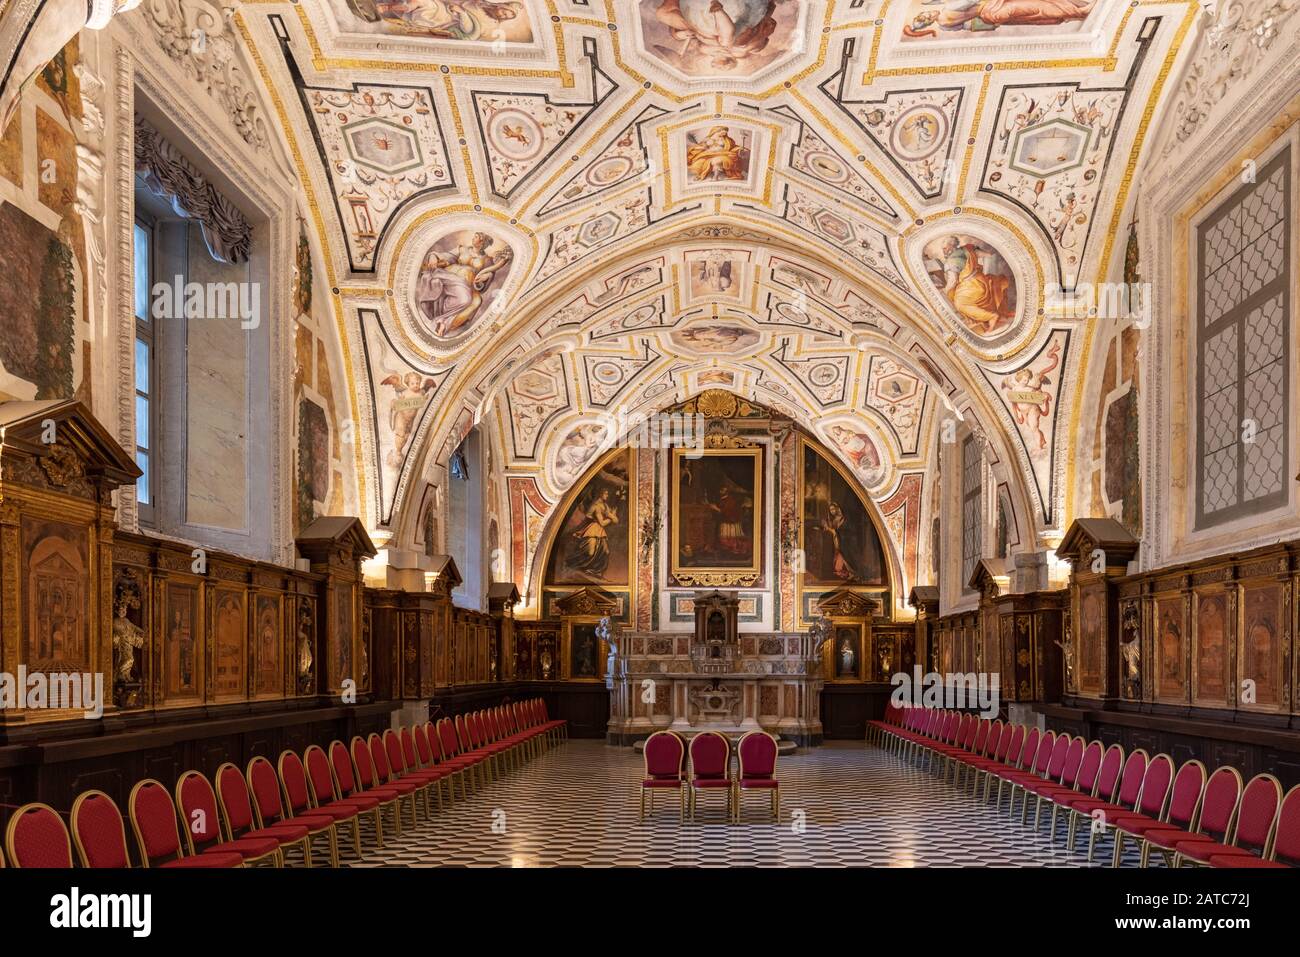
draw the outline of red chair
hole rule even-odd
[[[334,775],[328,757],[319,745],[310,745],[304,754],[313,807],[327,809],[334,806],[352,807],[358,815],[358,837],[362,815],[371,815],[376,847],[382,848],[382,824],[380,802],[377,797],[359,794],[351,796],[344,796]],[[343,761],[347,763],[346,750]]]
[[[1242,790],[1241,776],[1235,768],[1224,766],[1214,772],[1205,786],[1199,810],[1193,817],[1190,824],[1176,825],[1169,823],[1162,827],[1145,830],[1142,835],[1141,866],[1148,867],[1151,849],[1161,852],[1167,866],[1172,866],[1176,843],[1203,837],[1214,842],[1225,842],[1235,820]]]
[[[194,856],[184,857],[177,825],[177,812],[172,797],[157,780],[147,779],[136,784],[129,795],[128,811],[137,841],[141,865],[147,868],[156,860],[163,860],[162,867],[179,867],[222,868],[244,866],[241,853],[214,848]]]
[[[1231,854],[1210,856],[1209,863],[1215,867],[1253,868],[1268,867],[1300,867],[1300,785],[1295,785],[1286,795],[1278,812],[1272,847],[1267,854],[1259,858]]]
[[[280,783],[274,768],[265,757],[257,756],[249,761],[246,771],[248,789],[251,794],[254,813],[259,829],[286,823],[307,829],[307,837],[304,847],[305,867],[313,866],[312,841],[316,838],[324,838],[327,844],[330,866],[338,867],[337,837],[333,817],[327,814],[312,813],[291,818],[281,798]]]
[[[219,809],[216,795],[208,779],[197,770],[183,772],[175,787],[175,802],[180,811],[190,855],[198,855],[210,849],[239,853],[246,866],[265,861],[276,867],[283,865],[279,841],[272,836],[254,837],[243,837],[229,841],[223,841]]]
[[[1051,795],[1064,789],[1065,793],[1076,793],[1076,786],[1081,770],[1086,750],[1083,737],[1079,736],[1069,742],[1059,777],[1051,776],[1049,767],[1049,779],[1027,783],[1027,799],[1030,793],[1035,797],[1034,829],[1037,831],[1044,800],[1051,802]],[[1092,742],[1096,747],[1097,764],[1100,764],[1101,747],[1099,742]],[[1055,822],[1055,810],[1053,816],[1053,831]]]
[[[740,819],[742,793],[749,790],[769,791],[770,797],[773,820],[779,820],[779,783],[775,777],[775,770],[778,752],[778,741],[766,731],[750,731],[742,736],[737,746],[738,770],[733,789],[733,819],[738,823]]]
[[[455,803],[455,780],[463,774],[462,770],[453,763],[443,761],[441,749],[436,728],[432,722],[427,722],[423,725],[417,725],[414,730],[414,738],[418,754],[426,767],[435,768],[443,772],[442,781],[446,781],[448,802]],[[464,786],[462,780],[462,791]]]
[[[985,769],[985,788],[987,793],[993,779],[997,778],[998,788],[994,807],[999,810],[1004,787],[1012,781],[1012,775],[1018,775],[1021,771],[1032,773],[1039,763],[1045,772],[1055,738],[1043,734],[1037,729],[1017,725],[1012,728],[1011,741],[1003,763],[996,766],[990,766]],[[1009,813],[1013,813],[1016,790],[1012,788],[1009,792]]]
[[[731,793],[733,784],[730,773],[731,747],[729,739],[717,731],[704,731],[694,736],[689,743],[690,773],[689,816],[694,821],[699,792],[710,790],[722,790],[726,802],[727,821],[732,819]]]
[[[329,757],[338,785],[342,800],[352,800],[356,798],[368,798],[376,801],[376,814],[375,821],[377,846],[383,847],[382,830],[382,814],[386,809],[392,812],[395,832],[399,837],[401,833],[399,794],[395,789],[385,789],[374,786],[364,791],[355,773],[352,759],[347,748],[341,741],[336,740],[331,743]]]
[[[247,782],[243,774],[233,763],[227,762],[218,767],[215,777],[217,796],[228,839],[233,840],[244,837],[271,837],[279,842],[283,859],[287,849],[297,847],[302,853],[304,862],[309,861],[309,830],[304,824],[282,823],[263,828],[257,827]]]
[[[1114,801],[1102,799],[1100,795],[1093,799],[1082,799],[1072,802],[1071,807],[1074,813],[1090,820],[1088,861],[1091,862],[1098,837],[1103,836],[1108,828],[1107,818],[1131,813],[1136,810],[1146,772],[1148,757],[1143,749],[1135,749],[1126,760],[1120,777],[1118,796]]]
[[[1243,792],[1232,838],[1223,844],[1201,836],[1176,841],[1175,846],[1174,867],[1180,867],[1190,862],[1194,866],[1207,866],[1216,855],[1220,860],[1219,866],[1238,866],[1229,863],[1228,858],[1235,857],[1241,859],[1268,858],[1282,795],[1280,783],[1271,774],[1259,774],[1248,783]]]
[[[371,757],[371,764],[380,785],[398,790],[410,802],[412,827],[418,827],[417,815],[419,803],[422,796],[427,810],[429,804],[426,792],[429,785],[429,781],[406,778],[399,778],[389,758],[389,752],[385,744],[385,739],[376,733],[371,733],[367,742]],[[400,742],[396,742],[395,755],[401,760]],[[385,732],[385,737],[392,733],[390,729]]]
[[[1141,844],[1143,833],[1171,827],[1190,828],[1199,808],[1206,782],[1204,765],[1197,761],[1187,761],[1179,770],[1171,785],[1172,759],[1162,754],[1153,759],[1148,767],[1136,812],[1130,815],[1111,816],[1107,822],[1114,829],[1115,843],[1112,866],[1120,867],[1125,836],[1136,837]]]
[[[83,793],[75,800],[71,812],[71,831],[81,864],[85,868],[129,868],[130,862],[124,820],[115,802],[103,791],[91,790]]]
[[[440,762],[450,765],[455,771],[454,777],[461,782],[462,796],[468,797],[467,777],[478,784],[474,769],[481,761],[481,757],[460,754],[460,746],[453,723],[450,719],[444,718],[439,720],[436,727],[437,735],[431,738],[431,743],[436,743],[439,750]]]
[[[1052,814],[1049,826],[1049,834],[1054,840],[1058,815],[1065,800],[1078,796],[1093,796],[1103,759],[1103,747],[1100,741],[1091,741],[1084,750],[1074,782],[1069,783],[1069,769],[1068,765],[1061,784],[1057,785],[1046,782],[1035,789],[1035,795],[1052,804]]]
[[[1056,802],[1067,811],[1067,850],[1073,850],[1075,844],[1078,824],[1083,820],[1091,820],[1090,807],[1111,802],[1116,798],[1125,762],[1123,748],[1118,744],[1112,744],[1105,752],[1099,770],[1095,786],[1089,793],[1075,795],[1061,794]]]
[[[16,868],[71,868],[73,864],[71,846],[68,831],[58,813],[51,807],[42,803],[30,803],[18,809],[11,818],[7,827],[5,843],[9,858]]]
[[[425,756],[422,757],[416,742],[416,731],[423,730],[417,726],[415,730],[403,727],[395,736],[399,742],[404,766],[403,775],[428,781],[430,787],[425,789],[426,803],[426,817],[431,816],[432,809],[429,803],[429,792],[431,788],[436,796],[439,811],[443,808],[442,784],[450,775],[449,769],[433,767],[427,744],[425,741]]]
[[[670,731],[656,731],[646,739],[643,750],[643,756],[645,772],[641,786],[641,805],[640,820],[644,821],[645,814],[646,792],[650,792],[650,806],[652,813],[655,790],[677,789],[681,802],[680,819],[684,821],[686,810],[686,797],[684,769],[686,750],[684,742],[680,736]]]
[[[371,752],[366,742],[359,736],[354,736],[350,748],[352,767],[356,782],[362,793],[373,794],[395,809],[395,823],[397,836],[401,836],[401,811],[403,800],[409,798],[412,814],[412,826],[416,826],[414,792],[416,786],[412,783],[401,785],[385,783],[375,769]],[[378,749],[382,754],[382,743]]]
[[[359,859],[361,855],[359,809],[354,805],[337,802],[328,802],[324,805],[313,804],[306,772],[303,762],[293,750],[284,750],[277,761],[278,775],[283,787],[283,797],[291,820],[298,820],[304,817],[325,815],[332,819],[336,830],[346,826],[352,835],[354,852]]]

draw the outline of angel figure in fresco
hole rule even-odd
[[[394,446],[386,457],[386,464],[395,468],[400,466],[414,429],[416,420],[428,394],[436,385],[435,381],[416,372],[407,372],[403,377],[393,373],[383,380],[381,384],[393,387],[395,394],[390,410],[389,426],[393,434]]]
[[[564,439],[556,455],[556,478],[567,485],[578,477],[606,437],[606,428],[601,424],[587,423],[577,427]]]
[[[501,23],[517,19],[521,14],[521,4],[517,2],[494,2],[488,0],[374,0],[374,6],[379,16],[414,33],[445,39],[462,40],[494,39],[494,33],[499,33]]]
[[[963,244],[957,236],[948,236],[942,244],[942,291],[954,309],[973,331],[989,334],[1006,325],[1016,315],[1011,294],[1011,276],[985,273],[979,247],[971,242]]]
[[[418,309],[439,337],[452,335],[468,325],[478,314],[483,304],[483,293],[489,289],[495,276],[512,262],[513,253],[508,245],[494,251],[494,239],[486,233],[476,232],[468,243],[461,242],[449,251],[434,246],[428,251],[421,266],[417,283],[416,298]]]
[[[716,70],[733,70],[743,62],[766,48],[777,24],[773,16],[777,0],[659,0],[654,16],[667,27],[673,39],[683,44],[679,50],[660,50],[669,57],[690,63],[697,55],[705,59]]]
[[[744,180],[747,174],[746,150],[731,136],[728,127],[721,125],[710,128],[704,139],[688,147],[686,157],[688,170],[693,181],[705,181],[722,179],[733,180]]]
[[[577,524],[570,534],[568,561],[569,566],[598,581],[602,579],[609,563],[610,551],[607,528],[619,521],[618,511],[610,501],[610,489],[602,488],[591,503],[575,517]]]
[[[1042,369],[1035,371],[1031,364],[1003,378],[1001,385],[1011,406],[1014,417],[1019,425],[1026,426],[1031,433],[1037,436],[1039,451],[1047,448],[1048,440],[1041,426],[1042,419],[1051,415],[1052,395],[1046,390],[1053,384],[1049,375],[1060,363],[1060,342],[1058,341],[1047,351],[1047,356],[1051,361]]]
[[[904,29],[905,35],[913,37],[936,36],[938,29],[951,31],[990,32],[1002,26],[1049,26],[1084,20],[1095,6],[1095,0],[947,0],[940,10],[922,11]],[[928,5],[938,0],[927,0]]]

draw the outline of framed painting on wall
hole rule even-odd
[[[196,700],[202,697],[204,660],[198,586],[176,581],[166,581],[164,593],[163,624],[163,689],[165,703],[172,704],[179,700]]]
[[[671,531],[670,554],[672,576],[680,585],[755,585],[761,574],[763,503],[762,448],[745,449],[710,450],[674,449],[671,461]]]

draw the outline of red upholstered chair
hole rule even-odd
[[[129,796],[128,811],[136,838],[142,867],[150,867],[155,860],[162,861],[161,867],[189,867],[212,868],[243,867],[243,857],[240,853],[214,848],[194,856],[184,857],[177,824],[177,812],[172,797],[157,780],[145,779],[134,786]]]
[[[775,777],[775,770],[778,752],[778,741],[766,731],[750,731],[742,736],[737,745],[738,768],[733,791],[733,819],[739,823],[741,807],[741,795],[748,790],[768,791],[771,796],[771,810],[774,821],[779,820],[779,783]]]
[[[1174,776],[1172,759],[1168,755],[1160,754],[1150,760],[1144,777],[1142,790],[1134,812],[1130,814],[1108,814],[1104,823],[1113,829],[1115,841],[1112,866],[1119,867],[1122,860],[1122,849],[1126,835],[1138,837],[1147,830],[1155,830],[1165,825],[1172,806],[1170,798]],[[1205,785],[1204,766],[1197,762],[1187,762],[1179,772],[1180,789],[1177,793],[1179,820],[1167,822],[1180,827],[1187,827],[1194,816]]]
[[[196,855],[211,849],[239,853],[246,866],[264,862],[276,867],[283,866],[279,841],[270,836],[256,837],[242,837],[228,842],[223,839],[220,814],[216,795],[208,779],[195,769],[182,774],[174,789],[176,805],[179,809],[190,855]]]
[[[1090,823],[1088,861],[1092,861],[1096,840],[1105,834],[1109,826],[1106,820],[1110,817],[1133,812],[1137,807],[1148,762],[1148,756],[1144,750],[1136,749],[1127,757],[1120,777],[1118,794],[1114,802],[1100,798],[1084,799],[1073,802],[1071,806],[1076,813],[1088,819]]]
[[[1061,808],[1063,800],[1079,796],[1090,796],[1094,792],[1103,757],[1103,747],[1100,741],[1092,741],[1082,750],[1077,771],[1071,779],[1070,761],[1068,758],[1061,784],[1044,782],[1033,789],[1035,794],[1052,805],[1052,815],[1049,826],[1049,833],[1054,839],[1058,814]],[[1075,743],[1082,744],[1082,736],[1075,739]]]
[[[1219,858],[1218,866],[1237,866],[1228,860],[1233,857],[1243,860],[1253,857],[1268,858],[1282,796],[1280,782],[1271,774],[1259,774],[1248,783],[1243,792],[1233,833],[1228,842],[1220,843],[1200,836],[1177,841],[1174,846],[1176,853],[1173,866],[1180,867],[1189,863],[1196,867],[1209,865],[1213,857]]]
[[[257,756],[249,761],[246,772],[248,788],[252,796],[254,813],[259,829],[278,824],[291,824],[308,829],[304,853],[306,867],[311,867],[313,858],[311,847],[312,839],[324,838],[327,843],[330,866],[338,867],[337,837],[332,815],[314,812],[291,818],[282,800],[280,783],[274,768],[265,757]]]
[[[1172,866],[1175,852],[1174,847],[1179,841],[1194,840],[1199,836],[1213,842],[1222,842],[1226,840],[1234,823],[1242,791],[1242,778],[1235,768],[1224,766],[1213,772],[1205,786],[1199,808],[1189,823],[1174,824],[1175,815],[1171,807],[1170,821],[1160,827],[1147,829],[1142,833],[1141,866],[1149,866],[1150,851],[1154,849],[1160,852],[1167,866]]]
[[[282,859],[286,850],[296,847],[302,854],[305,863],[309,857],[308,828],[296,823],[280,823],[264,828],[257,826],[246,780],[243,773],[233,763],[227,762],[218,767],[215,782],[218,801],[226,831],[227,838],[232,840],[244,837],[274,837],[280,844]]]
[[[1067,821],[1067,849],[1073,850],[1075,843],[1078,824],[1084,820],[1090,820],[1090,813],[1075,806],[1093,805],[1099,802],[1104,804],[1111,802],[1116,798],[1125,762],[1123,748],[1118,744],[1112,744],[1105,752],[1098,773],[1096,782],[1092,791],[1075,795],[1062,794],[1057,799],[1058,805],[1068,810]]]
[[[646,792],[650,792],[650,806],[652,813],[655,790],[677,789],[681,803],[680,819],[684,821],[686,811],[685,768],[686,748],[682,738],[671,731],[657,731],[646,739],[643,750],[644,767],[645,771],[641,786],[641,802],[640,821],[645,819]]]
[[[355,806],[334,802],[318,805],[313,802],[305,767],[301,758],[294,751],[285,749],[281,754],[277,763],[278,775],[282,785],[284,802],[291,820],[297,820],[305,816],[327,816],[332,819],[337,833],[339,829],[346,827],[352,836],[353,850],[357,857],[361,857],[359,811]]]
[[[997,799],[992,805],[1002,810],[1002,790],[1024,771],[1034,777],[1034,768],[1040,766],[1044,772],[1048,770],[1048,762],[1052,757],[1052,745],[1056,744],[1056,732],[1049,731],[1046,735],[1037,728],[1031,728],[1026,731],[1022,727],[1016,730],[1025,732],[1018,758],[1015,749],[1015,731],[1011,732],[1011,748],[1006,755],[1006,763],[1000,767],[991,768],[988,775],[997,779]],[[1015,809],[1015,787],[1009,789],[1011,799],[1005,809],[1013,813]]]
[[[431,787],[425,789],[426,801],[426,816],[431,816],[432,807],[428,805],[429,790],[433,791],[436,796],[439,811],[443,809],[443,784],[450,775],[449,769],[433,767],[432,758],[426,738],[422,752],[417,743],[417,732],[423,734],[423,728],[418,725],[414,728],[402,727],[396,735],[400,743],[405,766],[404,774],[428,781]]]
[[[10,819],[6,833],[6,849],[14,867],[41,868],[71,868],[73,864],[71,846],[68,831],[59,814],[51,807],[42,803],[30,803],[19,808]]]
[[[1003,776],[1011,789],[1010,806],[1014,807],[1014,796],[1018,792],[1023,794],[1021,823],[1027,823],[1030,792],[1030,786],[1059,778],[1063,770],[1070,743],[1070,736],[1065,734],[1056,735],[1051,731],[1047,731],[1040,740],[1037,760],[1031,768],[1027,766],[1014,771],[1003,772]],[[1046,755],[1044,760],[1044,750],[1046,746]]]
[[[1085,750],[1085,743],[1082,736],[1069,740],[1067,735],[1057,740],[1057,748],[1061,746],[1062,738],[1067,740],[1062,765],[1054,770],[1055,752],[1053,756],[1053,763],[1049,763],[1048,777],[1044,780],[1026,782],[1026,808],[1030,794],[1035,797],[1034,830],[1037,831],[1044,800],[1050,800],[1050,795],[1058,789],[1064,788],[1068,791],[1073,791],[1079,774]],[[1100,745],[1098,744],[1098,763],[1100,758]]]
[[[376,800],[376,837],[378,846],[383,847],[382,830],[382,816],[384,811],[392,811],[395,833],[400,836],[401,830],[397,791],[374,787],[363,789],[362,783],[357,775],[348,748],[340,741],[336,740],[331,743],[329,756],[342,799],[348,800],[360,797]],[[370,780],[373,786],[373,775]],[[367,756],[367,768],[369,764]],[[365,751],[364,745],[361,750]]]
[[[1300,785],[1292,787],[1283,800],[1278,812],[1271,852],[1259,858],[1232,854],[1210,856],[1209,863],[1215,867],[1253,868],[1268,867],[1300,867]]]
[[[478,762],[478,758],[460,754],[458,741],[453,724],[450,719],[444,718],[439,720],[436,726],[436,734],[430,736],[431,744],[437,748],[439,753],[439,764],[447,764],[453,771],[453,780],[460,782],[463,797],[467,797],[469,783],[474,777],[474,765]]]
[[[691,769],[690,778],[689,814],[694,821],[699,792],[716,789],[723,792],[726,803],[727,821],[731,821],[732,813],[731,799],[732,781],[730,772],[731,756],[730,740],[724,735],[715,731],[705,731],[696,735],[690,740],[689,751]]]
[[[372,733],[369,742],[373,757],[378,743],[380,753],[372,760],[380,781],[390,786],[407,786],[411,787],[412,821],[415,827],[417,803],[423,803],[426,819],[431,817],[433,806],[428,792],[438,776],[420,774],[416,768],[407,774],[400,738],[391,729],[386,729],[382,737]]]
[[[357,830],[359,838],[360,822],[367,816],[371,820],[376,847],[382,848],[382,822],[379,798],[362,794],[345,796],[335,778],[328,758],[323,749],[317,745],[311,745],[304,751],[304,756],[313,808],[326,808],[341,806],[353,808],[357,814]],[[348,763],[345,749],[343,762]]]
[[[123,817],[119,809],[110,796],[98,789],[82,792],[74,802],[71,812],[71,831],[81,865],[87,868],[126,868],[131,867]]]
[[[355,779],[362,792],[375,795],[385,802],[391,802],[395,810],[395,826],[397,835],[401,836],[401,813],[404,803],[409,803],[412,810],[412,825],[415,825],[414,794],[414,785],[410,783],[401,786],[387,784],[376,768],[373,757],[374,751],[361,736],[353,736],[350,749]],[[382,745],[376,737],[377,750],[382,756],[383,750]]]

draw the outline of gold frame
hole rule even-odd
[[[535,554],[545,559],[534,571],[535,580],[540,581],[539,615],[546,618],[548,594],[552,602],[584,588],[591,588],[618,595],[626,595],[625,613],[631,618],[636,590],[636,543],[639,533],[639,511],[637,497],[639,489],[637,449],[619,445],[600,456],[567,491],[553,512],[554,520],[548,522]],[[556,584],[548,581],[548,574],[563,522],[569,511],[585,491],[591,480],[621,453],[628,453],[629,461],[627,569],[628,567],[628,585],[608,585],[596,582],[568,584]]]
[[[669,466],[670,513],[668,517],[669,527],[669,571],[677,586],[723,587],[732,586],[755,587],[763,573],[765,514],[764,475],[765,459],[763,446],[742,448],[712,449],[689,449],[673,448]],[[679,563],[681,505],[680,507],[680,461],[685,456],[695,459],[710,457],[752,457],[754,472],[754,505],[751,523],[752,550],[750,563],[746,566],[684,568]]]
[[[861,683],[867,679],[863,678],[865,661],[865,635],[867,620],[861,617],[831,618],[831,634],[823,644],[823,674],[825,682],[840,684]],[[838,637],[837,632],[841,627],[855,629],[857,642],[855,672],[852,677],[842,677],[836,675],[836,646]]]
[[[593,683],[604,683],[607,677],[606,670],[609,652],[609,646],[607,640],[597,637],[597,659],[596,664],[597,672],[596,676],[573,676],[571,654],[573,625],[600,625],[601,616],[571,616],[562,618],[560,649],[560,680]]]
[[[879,585],[826,584],[820,585],[805,582],[805,572],[795,575],[795,600],[797,624],[810,625],[812,620],[804,617],[806,593],[826,595],[841,588],[846,588],[872,597],[881,603],[882,613],[894,619],[895,582],[903,580],[900,569],[895,567],[895,555],[887,543],[891,540],[876,506],[861,487],[861,483],[848,474],[836,457],[827,447],[801,433],[796,448],[795,476],[796,498],[795,508],[799,531],[798,546],[806,555],[804,512],[805,490],[804,481],[806,449],[810,448],[834,469],[858,499],[870,521],[879,543],[883,564],[882,572],[883,582]]]

